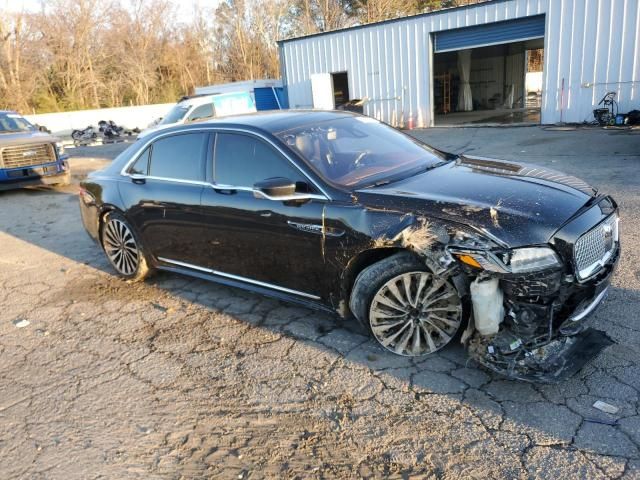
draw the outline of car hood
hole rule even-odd
[[[54,143],[59,141],[59,139],[45,132],[44,133],[36,130],[28,132],[0,133],[0,148],[8,146],[14,146],[38,143]]]
[[[572,217],[596,195],[597,191],[582,180],[542,167],[520,163],[503,161],[481,157],[464,156],[431,170],[385,186],[371,187],[356,191],[358,198],[364,205],[374,208],[391,209],[471,226],[487,233],[512,247],[547,243],[554,233]]]

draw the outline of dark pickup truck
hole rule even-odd
[[[10,189],[41,185],[67,185],[70,181],[70,172],[63,146],[57,138],[47,133],[41,132],[18,113],[10,111],[0,111],[0,191]]]

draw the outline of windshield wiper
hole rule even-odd
[[[383,186],[391,183],[392,181],[393,180],[386,179],[385,180],[381,180],[374,183],[372,186],[375,187]]]
[[[434,164],[424,167],[417,168],[394,177],[387,178],[376,181],[372,183],[369,187],[372,188],[383,186],[403,180],[428,171],[436,168],[450,162],[452,160],[444,160]]]

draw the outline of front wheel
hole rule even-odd
[[[441,277],[432,272],[411,253],[399,253],[368,267],[361,272],[355,282],[350,301],[350,306],[353,313],[368,329],[376,340],[386,349],[396,354],[406,356],[423,356],[436,352],[451,342],[460,329],[463,319],[463,304],[457,289],[450,279]]]
[[[136,282],[143,280],[153,272],[148,264],[143,248],[124,216],[116,212],[109,212],[105,217],[101,233],[101,243],[109,261],[120,277],[129,281]]]

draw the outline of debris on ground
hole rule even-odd
[[[597,409],[606,413],[612,414],[616,414],[619,410],[619,408],[615,406],[605,402],[598,400],[593,405],[593,407]]]
[[[17,319],[13,321],[14,326],[17,328],[24,328],[31,324],[30,323],[28,320],[24,319]]]
[[[585,416],[584,421],[589,423],[593,423],[612,426],[615,426],[619,423],[615,420],[610,420],[591,418],[586,417]]]

